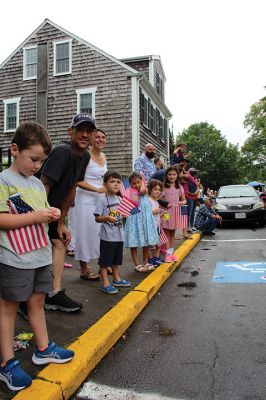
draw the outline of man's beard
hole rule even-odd
[[[156,153],[151,152],[153,153],[150,153],[146,152],[146,156],[150,159],[154,158],[155,154]]]

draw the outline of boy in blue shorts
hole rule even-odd
[[[28,306],[28,315],[35,337],[36,349],[32,357],[33,363],[37,365],[52,363],[65,363],[73,358],[74,352],[56,346],[55,342],[49,342],[44,311],[44,302],[45,296],[52,288],[52,278],[51,265],[52,261],[51,246],[48,237],[48,223],[58,220],[61,214],[59,209],[48,206],[45,188],[40,180],[33,176],[41,167],[43,162],[47,157],[52,147],[50,138],[46,131],[41,125],[30,121],[21,124],[17,129],[11,143],[12,165],[0,174],[0,347],[2,359],[0,367],[0,380],[6,383],[9,389],[17,391],[23,389],[31,384],[32,379],[21,367],[19,361],[14,357],[13,342],[16,314],[19,302],[26,301]]]
[[[117,194],[119,192],[122,179],[121,175],[116,172],[106,172],[103,178],[104,186],[106,190],[106,194],[101,197],[94,213],[96,221],[102,224],[99,235],[100,239],[100,257],[98,263],[100,265],[100,269],[103,285],[100,290],[108,294],[114,294],[118,293],[117,287],[130,287],[131,283],[130,282],[120,278],[118,271],[118,266],[122,265],[123,257],[123,246],[124,236],[122,216],[117,209],[120,205],[121,199]],[[107,267],[112,267],[113,282],[110,285],[108,278]]]

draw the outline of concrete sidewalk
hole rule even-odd
[[[66,293],[71,297],[83,303],[83,310],[76,314],[70,314],[54,311],[46,312],[49,335],[58,345],[68,346],[72,342],[69,348],[75,351],[75,357],[70,363],[62,365],[51,364],[42,370],[32,364],[31,357],[34,347],[33,341],[27,350],[21,351],[17,355],[26,371],[37,378],[30,387],[18,393],[14,398],[18,400],[55,400],[68,399],[77,389],[91,371],[121,336],[151,299],[160,287],[176,268],[182,260],[197,243],[200,239],[200,234],[194,234],[192,239],[184,242],[178,241],[176,253],[178,261],[172,264],[163,264],[150,274],[134,272],[133,266],[129,251],[125,251],[124,264],[121,268],[121,277],[128,279],[132,282],[132,287],[128,289],[119,289],[119,294],[112,296],[107,295],[99,290],[100,282],[82,281],[79,277],[78,263],[71,258],[66,259],[75,265],[72,269],[66,269],[64,275],[64,285],[67,289]],[[22,318],[18,317],[16,332],[30,331],[29,325]],[[1,384],[0,400],[9,400],[15,395]],[[98,268],[95,262],[93,271],[97,272]]]

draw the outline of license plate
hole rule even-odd
[[[245,219],[246,217],[246,213],[235,213],[235,219]]]

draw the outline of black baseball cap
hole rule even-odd
[[[92,125],[93,129],[96,129],[95,120],[90,114],[86,113],[81,113],[73,116],[70,126],[70,128],[76,127],[81,124],[83,123],[87,123]]]

